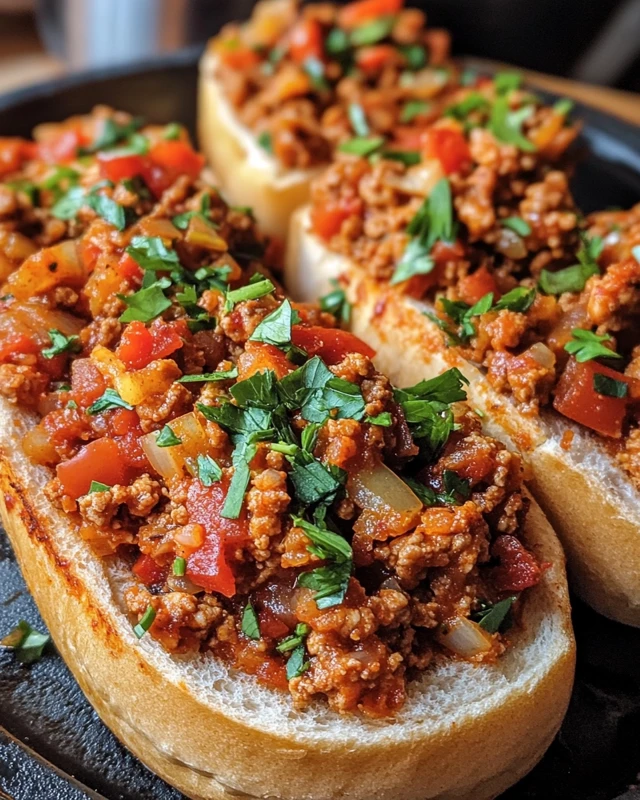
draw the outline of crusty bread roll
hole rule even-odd
[[[457,365],[469,380],[468,395],[470,404],[486,414],[483,422],[488,433],[521,451],[531,471],[531,489],[563,542],[575,592],[599,612],[620,622],[640,627],[640,497],[628,478],[594,436],[553,411],[544,412],[539,418],[522,415],[510,398],[493,390],[482,370],[443,345],[441,332],[423,312],[435,310],[428,303],[407,297],[366,277],[361,269],[341,255],[333,253],[310,230],[308,208],[301,209],[292,217],[286,258],[285,281],[288,291],[298,300],[316,298],[329,290],[329,280],[345,273],[349,282],[348,295],[353,304],[351,330],[377,350],[376,364],[396,385],[408,385]],[[562,446],[565,430],[573,434],[570,449]]]
[[[495,664],[478,666],[447,658],[410,685],[408,702],[395,719],[378,721],[355,715],[340,716],[320,702],[304,711],[295,711],[288,694],[271,691],[211,656],[171,656],[149,636],[138,642],[123,608],[122,593],[131,571],[116,559],[98,559],[67,518],[47,501],[42,490],[51,473],[33,465],[22,453],[21,441],[35,419],[0,399],[0,511],[24,575],[61,654],[102,719],[145,764],[190,797],[211,800],[232,797],[282,798],[288,800],[421,800],[428,798],[481,800],[494,797],[530,770],[551,742],[564,716],[573,681],[574,647],[561,547],[536,503],[532,504],[524,536],[540,562],[551,562],[539,585],[527,591],[522,610],[522,624],[513,629],[509,649]]]
[[[305,170],[287,170],[259,146],[253,133],[240,122],[215,77],[216,59],[211,51],[206,51],[200,63],[198,131],[199,145],[216,174],[219,185],[229,205],[250,206],[262,230],[269,235],[274,235],[282,239],[286,237],[289,218],[294,211],[308,201],[311,181],[318,173],[320,168]]]

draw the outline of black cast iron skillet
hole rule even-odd
[[[154,776],[121,745],[93,712],[60,657],[52,650],[30,668],[17,664],[9,652],[0,652],[0,800],[80,800],[89,796],[111,800],[180,800],[181,795]],[[574,621],[578,643],[577,679],[569,712],[561,731],[540,765],[500,800],[640,800],[640,792],[634,788],[640,777],[640,632],[608,621],[575,600]],[[196,51],[192,49],[149,63],[68,77],[0,97],[0,135],[28,135],[36,124],[88,111],[95,103],[105,103],[161,123],[177,120],[194,129],[196,110]],[[586,211],[614,206],[629,207],[640,200],[640,129],[577,103],[574,114],[585,122],[581,142],[590,155],[579,164],[573,186],[579,205]],[[4,533],[0,532],[0,635],[8,632],[22,617],[43,630],[43,624],[25,586]]]

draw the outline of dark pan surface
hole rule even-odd
[[[0,800],[81,800],[88,797],[109,800],[179,800],[182,796],[153,775],[116,740],[88,704],[61,658],[51,648],[41,661],[27,668],[16,663],[9,652],[0,652]],[[640,800],[640,722],[640,632],[603,619],[577,601],[574,605],[574,621],[579,648],[577,678],[570,709],[561,731],[542,762],[522,782],[505,794],[501,800]],[[0,97],[0,135],[28,135],[36,124],[87,111],[98,102],[136,113],[156,122],[179,121],[194,129],[196,102],[196,51],[190,50],[138,68],[95,72],[65,79]],[[640,200],[640,131],[633,126],[578,104],[575,114],[584,120],[583,142],[593,154],[579,166],[573,186],[579,203],[587,211],[614,206],[630,206]],[[0,635],[5,635],[21,618],[44,630],[43,623],[26,589],[4,533],[0,532]]]

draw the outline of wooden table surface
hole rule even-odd
[[[0,94],[24,86],[53,78],[65,72],[65,64],[45,52],[28,17],[0,15]],[[557,94],[570,97],[618,116],[640,126],[640,94],[620,91],[599,86],[581,83],[532,71],[522,70],[528,82]]]

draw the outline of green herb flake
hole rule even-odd
[[[336,56],[346,53],[350,47],[349,36],[342,28],[333,28],[328,34],[325,40],[325,49],[328,54]]]
[[[245,439],[237,443],[232,456],[234,471],[223,507],[220,513],[222,517],[229,519],[237,519],[241,512],[245,494],[250,480],[250,471],[249,464],[256,452],[256,445],[247,443]]]
[[[148,605],[146,610],[138,623],[134,626],[133,631],[136,637],[140,639],[147,633],[154,621],[156,616],[156,612],[152,606]]]
[[[393,16],[382,16],[365,23],[351,32],[350,39],[351,44],[356,47],[373,45],[385,39],[391,32],[397,19]]]
[[[112,487],[108,485],[94,480],[92,480],[89,489],[88,494],[97,493],[102,493],[107,491]]]
[[[404,59],[408,68],[413,71],[417,71],[426,66],[428,60],[426,48],[419,44],[410,44],[408,45],[399,45],[397,48]]]
[[[276,650],[281,653],[288,652],[303,644],[311,629],[309,625],[305,623],[298,623],[293,634],[289,635],[276,646]]]
[[[50,213],[55,217],[64,221],[75,219],[78,213],[85,203],[86,194],[84,189],[78,186],[74,186],[58,199],[50,209]]]
[[[50,640],[50,636],[39,632],[32,627],[28,622],[22,619],[13,630],[0,641],[0,645],[9,648],[14,651],[16,659],[21,663],[26,664],[30,664],[37,661],[42,657],[44,649]]]
[[[366,421],[371,424],[376,425],[382,427],[391,427],[393,423],[392,417],[390,412],[383,412],[373,417],[369,416],[366,417]]]
[[[312,85],[316,90],[323,91],[330,89],[330,86],[325,77],[325,65],[319,58],[311,56],[305,59],[303,63],[303,70],[308,76]]]
[[[238,373],[236,365],[228,370],[221,370],[216,372],[187,375],[182,376],[177,382],[185,384],[189,383],[208,382],[215,382],[225,380],[229,380],[237,378]]]
[[[540,274],[539,285],[540,289],[547,294],[554,295],[559,295],[565,292],[579,292],[583,290],[589,277],[599,273],[600,269],[597,262],[604,246],[603,238],[595,236],[590,238],[586,234],[582,234],[582,244],[577,254],[578,264],[553,272],[543,269]]]
[[[361,104],[353,102],[348,105],[348,114],[351,125],[355,134],[359,137],[368,137],[370,134],[370,130],[364,110]]]
[[[509,101],[506,95],[501,95],[495,99],[491,111],[488,128],[497,140],[504,143],[513,145],[526,152],[532,152],[537,149],[533,142],[522,133],[522,125],[534,112],[534,106],[524,106],[516,110],[510,110]]]
[[[622,356],[602,343],[612,341],[612,337],[609,334],[599,335],[592,331],[577,328],[572,330],[572,338],[564,347],[565,351],[573,355],[578,362],[581,363],[598,358],[621,358]]]
[[[504,94],[517,89],[522,85],[522,74],[515,72],[497,72],[494,79],[495,90],[499,94]]]
[[[261,637],[258,616],[253,606],[250,602],[247,602],[242,615],[241,626],[242,633],[249,638],[255,640],[260,640]]]
[[[413,166],[419,164],[422,159],[421,153],[418,151],[402,150],[395,150],[385,149],[381,152],[380,156],[385,159],[399,162],[407,166]]]
[[[176,435],[168,424],[165,424],[161,430],[157,434],[155,439],[157,446],[163,448],[176,446],[182,444],[182,440]]]
[[[93,143],[87,147],[78,148],[78,155],[90,155],[97,152],[112,149],[117,145],[125,141],[145,123],[141,117],[136,117],[125,123],[120,123],[112,118],[105,119],[100,130]]]
[[[156,318],[172,306],[171,302],[165,295],[163,290],[169,287],[172,282],[168,279],[162,279],[130,295],[117,295],[128,307],[120,317],[120,321],[125,322],[137,321],[148,322]]]
[[[273,154],[273,149],[272,136],[269,131],[262,131],[259,135],[257,139],[259,146],[269,154]]]
[[[112,225],[119,231],[125,230],[126,224],[126,219],[125,208],[109,197],[103,194],[98,193],[96,194],[89,194],[86,199],[86,204],[108,223]]]
[[[115,389],[107,388],[101,397],[96,400],[87,410],[88,414],[93,416],[116,408],[123,408],[129,410],[133,410],[134,406],[123,400]]]
[[[291,331],[292,325],[299,322],[299,316],[292,306],[288,299],[281,303],[275,310],[262,319],[250,337],[250,340],[262,342],[273,345],[281,349],[288,348],[291,344]]]
[[[224,307],[225,313],[229,313],[238,302],[257,299],[272,293],[275,289],[274,284],[268,279],[263,279],[246,285],[237,289],[231,290],[226,293]]]
[[[126,249],[127,254],[131,256],[137,264],[145,270],[156,271],[171,271],[180,266],[179,258],[175,250],[168,248],[160,237],[154,237],[134,236],[130,244]]]
[[[309,661],[305,661],[306,653],[304,645],[298,645],[293,651],[288,661],[287,660],[286,672],[287,680],[291,680],[300,676],[308,669],[310,665]]]
[[[183,129],[179,123],[175,122],[171,122],[165,126],[164,130],[162,135],[164,140],[178,140],[180,136]]]
[[[515,312],[524,313],[529,310],[535,300],[536,294],[536,289],[519,286],[511,290],[500,298],[500,299],[493,307],[493,311],[508,310]]]
[[[567,98],[563,98],[555,103],[553,106],[553,111],[557,114],[563,116],[567,116],[572,110],[574,106],[574,101]]]
[[[373,137],[355,137],[345,141],[340,144],[337,149],[341,152],[362,157],[367,157],[380,150],[385,145],[385,139],[381,136]]]
[[[419,116],[427,114],[431,110],[432,106],[429,102],[418,100],[409,100],[403,107],[400,114],[400,122],[404,124],[411,123]]]
[[[179,577],[183,577],[186,572],[186,567],[187,563],[185,557],[176,557],[173,562],[172,569],[173,575]]]
[[[222,476],[222,469],[212,457],[208,455],[198,455],[197,460],[197,471],[199,480],[205,487],[209,487],[221,480]]]
[[[530,225],[523,219],[517,216],[513,216],[500,220],[500,224],[504,227],[512,230],[520,236],[525,237],[530,235],[532,231]]]
[[[51,359],[63,353],[77,353],[80,349],[80,344],[78,335],[67,336],[56,329],[52,329],[48,331],[51,342],[51,346],[42,350],[42,356],[47,359]]]
[[[601,373],[595,373],[593,376],[593,387],[596,392],[601,395],[621,399],[627,397],[629,386],[627,382],[615,379]]]
[[[503,625],[518,596],[510,596],[492,605],[487,606],[474,614],[473,618],[479,625],[482,628],[491,634],[498,633]]]
[[[330,282],[333,287],[332,291],[321,297],[319,302],[321,310],[333,314],[340,322],[344,327],[348,326],[351,318],[351,305],[348,300],[345,291],[340,285],[336,279],[330,279]]]

